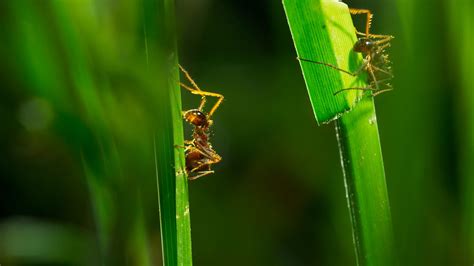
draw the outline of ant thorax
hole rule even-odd
[[[209,135],[208,131],[208,127],[202,128],[204,127],[195,127],[193,131],[193,140],[196,145],[205,146],[209,145],[208,144]]]

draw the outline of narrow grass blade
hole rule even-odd
[[[460,132],[460,137],[462,145],[460,155],[460,168],[461,178],[463,185],[463,233],[465,244],[464,243],[465,263],[472,263],[474,260],[474,166],[472,163],[474,156],[474,78],[474,62],[473,60],[474,52],[472,48],[474,44],[474,19],[472,15],[474,11],[471,0],[463,0],[461,1],[449,2],[448,14],[450,30],[450,47],[458,47],[453,51],[455,52],[456,72],[457,79],[461,86],[461,91],[455,94],[456,100],[458,104],[458,122],[459,127],[464,129]]]
[[[355,73],[360,65],[360,56],[349,49],[356,41],[353,24],[346,5],[337,1],[293,0],[284,0],[283,3],[294,42],[298,58],[330,64],[344,70]],[[363,77],[354,78],[348,74],[325,65],[317,64],[300,60],[300,63],[308,90],[309,96],[317,122],[322,123],[330,122],[355,106],[361,91],[356,90],[348,91],[335,95],[333,94],[342,88],[361,87]]]
[[[185,169],[184,150],[178,146],[184,146],[181,107],[181,97],[179,83],[179,74],[175,33],[174,12],[174,0],[159,1],[155,0],[145,0],[144,11],[145,16],[144,25],[145,46],[150,69],[156,64],[161,72],[162,81],[158,81],[159,99],[159,114],[157,129],[155,136],[155,151],[157,179],[159,198],[160,218],[162,239],[163,261],[165,266],[184,265],[192,265],[191,236],[187,180]]]
[[[394,265],[392,225],[382,156],[374,107],[373,98],[366,96],[359,101],[362,91],[350,90],[335,96],[334,92],[347,88],[367,86],[362,77],[352,78],[345,73],[324,65],[301,63],[304,76],[317,121],[324,122],[340,117],[336,122],[336,127],[346,187],[346,191],[353,229],[353,235],[358,265]],[[293,0],[284,0],[285,9],[299,58],[311,57],[312,60],[331,64],[345,70],[353,72],[361,65],[360,57],[352,51],[352,47],[356,40],[354,28],[347,5],[337,1]]]
[[[445,1],[417,1],[397,0],[392,3],[396,8],[397,16],[386,20],[396,32],[396,38],[391,52],[396,76],[394,80],[395,91],[385,103],[394,107],[403,105],[403,112],[392,112],[387,118],[390,123],[385,130],[386,138],[396,140],[386,144],[391,150],[391,189],[392,210],[398,247],[398,257],[401,265],[434,265],[438,264],[457,265],[460,261],[449,261],[452,254],[446,248],[447,237],[456,237],[457,230],[450,220],[457,211],[449,212],[439,206],[446,204],[445,200],[449,193],[449,184],[453,184],[451,162],[458,161],[456,156],[446,159],[446,155],[451,151],[451,145],[455,138],[445,138],[455,131],[450,117],[452,104],[459,105],[451,99],[459,95],[453,92],[448,69],[452,69],[453,73],[459,71],[459,66],[450,65],[450,60],[440,59],[437,55],[445,55],[447,59],[452,51],[458,50],[457,42],[454,50],[445,45],[445,22],[439,27],[431,26],[444,20]],[[425,9],[426,5],[443,12],[433,12]],[[425,217],[439,217],[435,222]],[[440,226],[449,231],[438,230]],[[400,115],[408,119],[399,119]],[[391,5],[383,8],[391,9]]]
[[[393,242],[391,218],[381,149],[374,105],[372,98],[364,98],[353,110],[336,121],[336,129],[345,181],[347,197],[353,228],[353,233],[358,265],[393,265]]]

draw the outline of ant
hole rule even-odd
[[[355,77],[359,75],[362,71],[367,71],[369,87],[362,87],[346,88],[335,92],[334,95],[347,90],[368,90],[373,92],[371,96],[377,96],[377,95],[387,91],[393,90],[392,86],[389,82],[393,77],[391,69],[391,62],[388,58],[388,54],[384,50],[390,46],[390,42],[394,37],[390,35],[383,35],[371,34],[370,31],[373,15],[369,9],[357,9],[349,8],[350,13],[354,15],[363,14],[367,14],[365,34],[356,30],[356,35],[361,36],[353,46],[353,52],[362,53],[364,58],[361,66],[355,72],[351,72],[330,64],[301,58],[298,60],[319,64],[325,65]]]
[[[192,135],[193,139],[184,141],[185,146],[180,146],[186,150],[185,151],[186,170],[189,180],[193,180],[206,175],[214,173],[211,169],[211,165],[220,162],[222,158],[216,152],[209,141],[209,128],[213,123],[211,117],[224,99],[224,96],[220,94],[201,90],[185,69],[179,64],[180,71],[181,70],[192,85],[192,87],[189,86],[180,82],[180,86],[188,90],[193,94],[201,96],[201,103],[197,109],[192,109],[183,112],[183,119],[194,126]],[[207,101],[206,96],[213,97],[218,97],[217,101],[208,113],[204,113],[203,109]]]

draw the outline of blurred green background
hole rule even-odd
[[[143,1],[81,0],[45,1],[19,0],[0,2],[0,120],[0,265],[158,265],[161,255],[152,132],[158,107],[153,84],[161,75],[147,71],[145,46],[143,42]],[[176,0],[176,10],[179,60],[203,89],[222,93],[227,98],[215,115],[211,142],[224,161],[214,167],[217,173],[189,183],[194,265],[355,265],[350,222],[333,124],[317,127],[299,67],[281,2],[272,0]],[[394,63],[394,91],[377,96],[376,103],[399,261],[401,265],[471,265],[474,261],[472,156],[473,146],[473,44],[472,2],[465,0],[454,4],[446,0],[346,1],[350,7],[371,9],[375,13],[372,32],[396,36],[389,53]],[[183,109],[197,108],[200,99],[183,91]],[[363,28],[364,18],[356,18],[356,27]],[[190,138],[190,128],[186,127],[185,137]]]

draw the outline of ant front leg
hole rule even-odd
[[[305,62],[307,62],[322,65],[327,66],[334,69],[345,73],[352,76],[356,76],[360,73],[356,73],[360,71],[358,71],[355,73],[353,73],[349,71],[342,69],[334,65],[328,63],[315,61],[298,57],[297,56],[297,60]]]
[[[203,91],[192,91],[193,94],[200,95],[204,98],[207,96],[213,97],[217,97],[218,99],[217,101],[211,109],[208,114],[208,119],[209,119],[220,105],[224,99],[224,96],[220,94],[211,92]]]
[[[192,91],[201,91],[201,90],[197,84],[192,78],[190,74],[179,64],[180,71],[181,70],[184,74],[185,76],[192,85],[194,87],[192,88],[180,82],[180,86],[188,90],[192,93],[194,92]],[[206,98],[204,95],[201,99],[201,102],[198,109],[202,111],[206,102]]]
[[[180,82],[180,86],[184,88],[194,94],[198,94],[195,92],[203,92],[199,89],[192,88],[183,83]],[[204,108],[206,101],[207,101],[205,96],[202,96],[200,105],[199,106],[198,110],[202,111],[203,107]]]
[[[196,90],[200,91],[200,88],[199,87],[191,77],[189,73],[180,65],[179,66],[180,70],[182,71],[188,80],[193,86],[194,88],[190,90]]]
[[[364,59],[364,61],[362,65],[354,72],[351,72],[340,68],[334,65],[328,63],[315,61],[307,59],[305,59],[297,57],[297,61],[298,60],[306,62],[313,63],[330,67],[334,69],[355,77],[359,75],[362,71],[364,71],[367,66],[369,62],[368,60]]]
[[[376,41],[376,45],[380,45],[383,44],[379,49],[383,50],[384,49],[388,47],[390,47],[390,42],[393,38],[394,40],[394,36],[388,35],[376,35],[375,39],[376,38],[380,38],[380,40]]]
[[[357,29],[356,31],[356,35],[362,36],[368,38],[375,38],[382,39],[378,42],[383,43],[385,43],[390,41],[391,40],[395,38],[394,36],[390,35],[386,35],[374,34],[370,33],[368,34],[360,32]]]
[[[193,88],[190,87],[182,83],[179,84],[184,88],[188,90],[193,94],[202,96],[201,103],[199,107],[199,110],[203,111],[202,110],[206,102],[206,96],[213,97],[217,97],[218,101],[213,106],[208,114],[208,118],[210,118],[222,102],[224,100],[224,96],[220,94],[201,90],[194,80],[192,78],[188,72],[180,65],[179,64],[180,69],[185,75],[186,77],[193,86]]]
[[[370,29],[373,16],[373,15],[370,10],[366,9],[358,9],[350,8],[349,10],[351,14],[356,15],[361,14],[365,14],[367,15],[366,24],[366,31],[365,36],[368,37],[369,37],[370,33]]]

